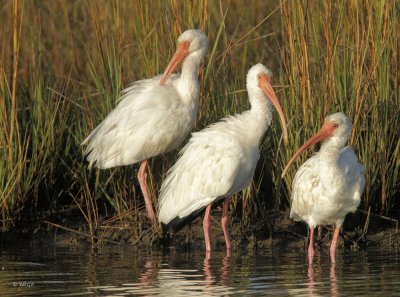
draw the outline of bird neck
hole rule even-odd
[[[270,102],[266,97],[266,96],[257,92],[253,93],[249,90],[249,96],[251,105],[249,123],[255,131],[254,135],[255,135],[257,141],[260,142],[263,136],[270,125],[272,120],[272,106]]]
[[[195,53],[190,54],[192,55],[187,56],[182,65],[181,79],[192,81],[197,81],[198,79],[198,71],[202,58],[199,54]]]
[[[330,167],[337,163],[338,160],[343,146],[340,146],[335,143],[328,140],[327,140],[322,143],[319,153],[321,157],[321,160],[331,163]]]
[[[177,88],[181,96],[183,101],[187,104],[193,104],[194,99],[198,98],[199,92],[198,71],[201,60],[197,55],[192,54],[186,58],[182,65],[182,69],[181,76],[178,82]]]
[[[347,137],[342,135],[335,135],[328,138],[322,142],[320,151],[324,153],[325,154],[332,155],[332,158],[335,154],[338,158],[342,150],[345,146],[347,141]]]

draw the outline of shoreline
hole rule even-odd
[[[27,243],[31,246],[50,245],[73,245],[88,244],[94,246],[117,245],[130,245],[140,248],[163,249],[174,248],[178,250],[204,250],[204,239],[202,223],[202,216],[195,218],[191,224],[187,225],[177,232],[163,232],[161,227],[152,225],[148,219],[136,221],[126,219],[111,221],[104,221],[91,236],[89,224],[82,224],[82,219],[75,215],[62,217],[59,213],[46,218],[28,222],[23,226],[17,226],[13,230],[0,233],[0,243],[3,247]],[[308,228],[306,224],[289,219],[287,212],[281,212],[274,216],[270,216],[262,221],[254,221],[246,225],[242,224],[238,218],[230,218],[230,230],[233,250],[277,248],[281,247],[290,248],[306,248],[308,243]],[[400,234],[397,220],[376,215],[369,216],[361,211],[355,213],[347,216],[341,233],[338,249],[361,249],[371,246],[377,246],[383,249],[400,248]],[[220,223],[221,212],[219,208],[215,208],[212,213],[211,233],[212,241],[212,251],[226,248]],[[316,230],[315,245],[324,249],[329,247],[333,230],[332,226],[325,226]]]

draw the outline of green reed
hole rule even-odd
[[[367,186],[361,207],[388,214],[398,205],[400,157],[399,130],[400,123],[399,72],[399,7],[395,1],[247,1],[135,1],[9,1],[5,2],[0,14],[0,36],[2,52],[0,67],[0,211],[3,230],[7,230],[16,222],[43,209],[55,211],[66,205],[76,205],[89,227],[93,242],[99,228],[111,221],[127,220],[136,226],[141,224],[144,205],[136,179],[137,165],[106,170],[88,169],[80,143],[104,118],[115,105],[120,91],[132,81],[161,73],[175,49],[177,35],[188,28],[199,28],[207,32],[210,42],[208,55],[200,72],[201,94],[199,111],[195,131],[227,115],[241,112],[249,107],[245,86],[246,71],[255,63],[262,62],[274,71],[273,82],[289,121],[289,145],[282,143],[279,121],[275,119],[262,144],[262,153],[253,184],[235,199],[231,210],[247,224],[254,218],[265,218],[269,210],[287,209],[289,205],[290,185],[296,169],[308,156],[302,155],[282,182],[279,177],[284,166],[296,149],[319,127],[327,114],[341,110],[350,116],[354,127],[350,142],[366,169]],[[151,160],[152,175],[151,182],[154,201],[165,173],[177,158],[177,151]]]
[[[343,1],[327,2],[289,1],[282,7],[282,20],[285,29],[283,33],[287,42],[287,46],[284,51],[283,63],[286,74],[282,74],[282,80],[287,81],[285,106],[292,128],[290,149],[282,150],[280,166],[284,166],[290,156],[312,133],[319,129],[325,116],[336,111],[343,111],[352,119],[353,127],[350,143],[354,148],[360,162],[365,166],[367,184],[362,207],[366,208],[370,206],[376,211],[386,213],[391,212],[391,206],[396,203],[395,198],[399,190],[399,162],[400,102],[398,68],[399,64],[398,17],[399,7],[395,1]],[[292,166],[286,182],[289,188],[297,166]],[[308,157],[304,155],[297,163],[298,165]]]

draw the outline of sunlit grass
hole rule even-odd
[[[2,50],[0,68],[0,210],[3,230],[7,229],[24,214],[32,214],[38,209],[56,210],[62,205],[72,203],[78,206],[85,221],[90,224],[92,239],[102,221],[100,214],[139,221],[144,205],[136,179],[137,165],[107,170],[88,170],[80,143],[113,108],[121,90],[135,80],[161,73],[175,49],[176,39],[186,28],[200,28],[206,32],[210,40],[208,55],[200,71],[201,95],[196,131],[226,115],[241,112],[249,107],[245,90],[245,78],[248,68],[261,61],[273,70],[275,89],[285,111],[289,125],[289,145],[282,144],[280,125],[276,120],[264,139],[261,158],[253,184],[231,207],[247,221],[255,217],[264,217],[269,209],[288,209],[291,183],[298,165],[308,157],[304,154],[291,169],[282,182],[278,176],[293,153],[321,124],[325,115],[338,111],[344,111],[353,121],[353,132],[350,142],[366,169],[367,186],[361,207],[388,214],[399,205],[400,156],[399,23],[399,5],[394,1],[247,1],[159,1],[6,1],[0,11],[0,37]],[[176,159],[176,152],[152,159],[152,190],[155,197],[165,173]]]
[[[394,1],[362,1],[308,2],[289,2],[283,6],[282,17],[287,48],[284,52],[283,63],[290,87],[286,93],[285,108],[292,126],[291,141],[292,149],[283,149],[280,167],[287,162],[290,154],[306,139],[319,129],[326,115],[338,111],[343,111],[352,119],[353,128],[350,144],[354,147],[360,161],[366,169],[367,184],[362,207],[371,207],[379,212],[389,212],[395,202],[395,195],[399,190],[399,164],[400,102],[398,68],[399,64],[399,24],[397,20],[399,7]],[[293,166],[286,181],[290,185],[297,166]],[[297,164],[302,162],[308,157],[304,155]]]

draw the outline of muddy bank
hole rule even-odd
[[[98,226],[91,229],[89,224],[82,224],[82,217],[77,209],[69,209],[56,214],[39,214],[35,219],[15,227],[13,231],[1,233],[0,241],[2,245],[10,245],[24,243],[28,243],[33,246],[45,244],[68,245],[86,244],[99,245],[113,244],[111,245],[128,244],[142,248],[163,249],[172,247],[178,250],[204,250],[202,217],[198,217],[189,224],[177,232],[171,230],[167,231],[159,225],[153,225],[146,217],[131,219],[126,218],[120,219],[99,220]],[[255,220],[245,226],[238,218],[230,218],[230,224],[231,236],[234,250],[249,249],[260,249],[284,247],[289,248],[305,248],[307,244],[308,230],[305,223],[291,220],[287,212],[281,212],[275,215],[268,216],[262,220]],[[377,215],[370,215],[360,211],[347,216],[341,234],[339,249],[361,249],[370,246],[378,246],[384,249],[400,248],[400,233],[396,229],[398,221],[386,219]],[[212,224],[211,228],[212,242],[212,249],[223,250],[225,246],[220,222],[221,208],[215,208],[212,213]],[[332,236],[333,226],[327,226],[318,228],[316,244],[322,247],[329,247]]]
[[[306,248],[308,244],[308,228],[306,224],[302,222],[296,222],[290,219],[287,212],[283,212],[262,221],[255,221],[248,226],[241,225],[240,221],[236,219],[231,221],[231,236],[234,249],[254,249],[277,248],[281,247],[290,248]],[[368,215],[361,214],[354,214],[348,216],[341,233],[341,239],[339,245],[339,249],[347,248],[354,249],[361,249],[370,246],[378,246],[385,249],[400,248],[400,233],[396,228],[396,223],[392,221],[387,221],[379,217],[373,218],[370,215],[369,224],[358,225],[356,224]],[[202,218],[198,218],[189,226],[187,226],[178,232],[170,235],[169,245],[179,249],[204,249],[204,241],[202,223]],[[211,231],[213,249],[224,249],[225,245],[222,228],[220,226],[220,213],[215,212],[212,222]],[[320,227],[316,233],[316,245],[323,247],[329,247],[333,231],[333,226]]]

